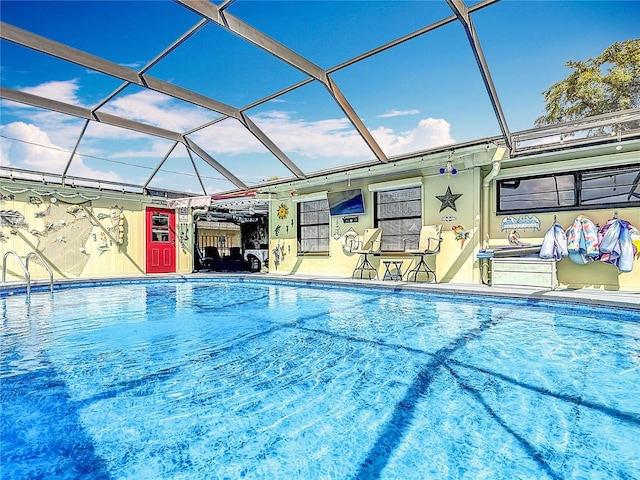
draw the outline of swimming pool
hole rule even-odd
[[[140,282],[32,293],[28,302],[19,294],[2,298],[1,412],[0,417],[2,478],[347,479],[489,478],[493,479],[640,478],[640,312],[541,302],[377,289],[288,284],[283,282],[224,279],[200,281]]]

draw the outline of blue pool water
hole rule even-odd
[[[23,295],[0,298],[2,316],[1,347],[1,479],[429,479],[640,479],[640,312],[565,305],[343,287],[292,286],[282,282],[215,280],[139,283],[32,293],[28,303]]]

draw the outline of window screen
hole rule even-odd
[[[324,253],[329,251],[330,219],[328,201],[325,199],[298,203],[298,240],[301,253]]]
[[[381,241],[382,251],[402,251],[405,247],[405,238],[407,248],[417,248],[422,224],[422,208],[421,187],[413,187],[411,188],[376,192],[375,200],[376,206],[376,226],[382,229]]]

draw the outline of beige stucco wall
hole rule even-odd
[[[636,256],[633,271],[625,273],[619,272],[615,266],[597,261],[582,265],[577,264],[567,258],[560,260],[557,264],[557,270],[558,282],[561,287],[576,288],[596,288],[610,290],[640,291],[640,256]],[[558,224],[562,225],[565,229],[570,226],[578,215],[583,215],[589,218],[596,224],[602,226],[617,213],[618,218],[630,221],[636,228],[640,223],[640,208],[620,208],[618,209],[569,211],[553,213],[538,213],[534,215],[540,220],[541,226],[540,230],[527,229],[518,231],[521,241],[533,244],[541,244],[546,232],[551,226],[555,218]],[[501,224],[506,215],[496,215],[494,209],[490,218],[490,246],[508,245],[507,231],[501,231]]]
[[[41,255],[52,269],[54,278],[99,277],[138,275],[146,273],[145,242],[145,209],[152,203],[148,197],[57,186],[41,186],[32,183],[4,182],[0,183],[3,198],[0,202],[0,210],[19,212],[24,218],[24,224],[14,226],[5,224],[0,227],[0,252],[3,258],[6,252],[13,251],[24,260],[29,253],[34,251]],[[191,235],[188,241],[176,241],[176,253],[177,273],[190,272],[192,268]],[[6,260],[6,271],[7,281],[24,279],[24,272],[13,255],[9,254]],[[30,261],[29,272],[32,279],[49,279],[49,273],[34,258]],[[187,233],[193,230],[188,226]]]
[[[483,180],[490,170],[489,166],[464,169],[455,175],[430,174],[421,176],[423,195],[423,225],[443,224],[443,239],[440,255],[426,260],[434,265],[439,283],[481,283],[480,261],[475,257],[481,248],[508,244],[507,237],[508,231],[502,231],[501,224],[506,215],[497,215],[495,181],[491,182],[487,198],[483,199]],[[297,224],[296,195],[287,195],[271,202],[270,219],[270,272],[284,275],[305,274],[324,276],[350,277],[359,258],[356,254],[345,252],[342,246],[343,237],[330,240],[329,254],[325,255],[298,255],[296,238]],[[557,263],[557,274],[560,287],[573,288],[595,288],[609,290],[640,291],[640,255],[637,255],[632,273],[620,273],[615,266],[601,262],[579,265],[566,258]],[[586,215],[597,224],[604,225],[614,214],[613,209],[594,209],[590,210],[535,213],[542,227],[538,230],[518,230],[521,241],[536,244],[542,243],[544,235],[553,222],[554,216],[560,225],[567,228],[579,214]],[[547,172],[608,166],[632,161],[613,152],[613,155],[603,155],[525,167],[509,168],[507,163],[499,175],[533,175]],[[359,216],[358,223],[343,224],[339,218],[331,218],[331,234],[335,233],[336,223],[342,234],[351,227],[361,238],[366,228],[374,227],[373,208],[373,193],[368,190],[368,185],[380,180],[372,177],[363,181],[347,184],[343,182],[321,185],[324,191],[337,191],[349,188],[362,187],[367,214]],[[383,260],[403,260],[402,268],[405,273],[415,262],[414,257],[393,253],[384,253],[370,258],[381,279],[384,272]],[[445,193],[448,186],[454,194],[463,194],[456,201],[456,211],[450,208],[440,211],[441,203],[436,197]],[[629,221],[636,227],[640,227],[640,208],[618,208],[618,217]],[[452,228],[461,224],[470,236],[464,243],[456,239]],[[482,233],[483,201],[488,201],[488,232]],[[277,214],[280,204],[289,209],[286,219],[278,219]],[[274,255],[276,248],[280,251],[280,261],[275,266]],[[415,173],[407,173],[407,177],[415,177]]]
[[[480,169],[473,169],[450,176],[441,174],[421,177],[423,193],[423,225],[442,224],[443,228],[441,251],[436,257],[426,260],[435,264],[438,281],[463,283],[477,281],[478,273],[474,267],[480,209]],[[271,202],[270,221],[270,272],[281,274],[310,274],[326,276],[350,276],[360,257],[343,248],[344,235],[337,240],[331,237],[329,255],[298,255],[297,235],[297,211],[296,196]],[[331,236],[335,233],[337,224],[342,234],[351,228],[361,237],[366,229],[374,226],[374,208],[373,203],[374,193],[369,191],[367,182],[353,183],[349,187],[342,185],[329,186],[337,191],[341,189],[362,187],[365,200],[365,214],[359,216],[357,223],[344,224],[340,217],[331,217]],[[407,271],[415,262],[417,258],[400,253],[383,253],[382,255],[370,257],[372,264],[377,267],[380,278],[384,275],[384,260],[403,260],[402,270]],[[453,194],[463,194],[455,201],[456,211],[449,207],[440,212],[442,202],[435,195],[444,195],[449,186]],[[462,225],[469,233],[469,238],[463,243],[456,239],[453,226]],[[287,217],[283,219],[278,218],[277,213],[282,204],[288,211]],[[276,247],[280,250],[281,261],[275,266],[274,257]]]
[[[152,204],[149,197],[52,186],[41,186],[36,183],[1,181],[0,210],[21,212],[25,219],[25,225],[17,227],[1,225],[0,252],[14,251],[23,258],[32,250],[41,253],[51,265],[57,278],[139,275],[145,273],[145,208]],[[269,218],[269,273],[285,275],[304,274],[322,276],[350,277],[360,257],[343,248],[344,233],[351,228],[361,237],[365,230],[374,226],[374,191],[388,180],[373,174],[347,181],[343,175],[298,194],[294,185],[283,186],[282,192],[271,195]],[[495,180],[491,183],[485,199],[482,184],[491,168],[486,159],[482,165],[474,165],[473,156],[469,165],[454,175],[438,174],[437,168],[429,167],[419,172],[394,170],[395,176],[391,183],[409,179],[423,187],[423,225],[443,224],[441,253],[426,260],[435,267],[438,283],[482,283],[477,256],[480,247],[507,245],[507,231],[502,231],[501,224],[505,216],[497,214]],[[358,222],[345,224],[338,216],[331,219],[329,253],[317,255],[299,255],[297,240],[297,203],[306,199],[321,198],[324,192],[358,187],[363,189],[366,214],[358,216]],[[640,291],[640,257],[636,257],[633,272],[621,273],[613,266],[599,262],[581,266],[563,258],[558,264],[558,280],[561,287]],[[562,159],[536,159],[528,166],[512,166],[505,160],[497,178],[618,165],[637,161],[634,150],[620,153],[614,153]],[[579,214],[587,215],[594,223],[604,225],[615,213],[610,208],[533,214],[540,222],[540,229],[519,230],[520,241],[539,244],[554,219],[566,229]],[[176,231],[185,238],[176,242],[177,273],[186,273],[192,270],[193,228],[190,215],[185,223],[177,225]],[[398,253],[384,253],[371,258],[381,278],[384,272],[383,260],[402,260],[404,273],[415,264],[416,258]],[[442,203],[435,196],[445,194],[448,186],[454,194],[462,194],[455,202],[456,210],[446,208],[440,212]],[[640,227],[640,208],[618,208],[618,216]],[[8,258],[7,280],[23,279],[23,273],[13,258]],[[124,219],[124,234],[120,243],[114,216],[119,211]],[[34,262],[30,269],[33,278],[48,278],[48,273]],[[463,245],[452,230],[457,224],[470,234]],[[40,193],[53,191],[60,200],[53,206],[49,196]],[[86,208],[70,213],[65,210],[80,204]],[[337,225],[340,235],[338,239],[333,238]],[[488,211],[487,222],[482,216]],[[282,219],[277,215],[286,212]]]

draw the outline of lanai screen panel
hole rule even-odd
[[[381,2],[361,1],[339,2],[307,1],[256,2],[252,1],[236,1],[230,5],[229,11],[324,69],[328,70],[408,34],[412,33],[432,23],[453,15],[446,2],[422,1]]]
[[[94,175],[96,181],[112,178],[161,189],[163,184],[183,191],[252,187],[267,179],[303,178],[314,172],[350,167],[364,161],[386,163],[390,157],[434,147],[498,136],[510,147],[512,131],[532,128],[536,118],[544,113],[543,91],[569,74],[564,63],[598,56],[608,45],[638,36],[639,2],[611,1],[604,2],[390,1],[353,2],[261,1],[207,2],[15,1],[0,1],[2,70],[0,137],[3,143],[0,172],[4,178],[30,168],[39,175]],[[47,172],[36,155],[25,157],[28,141],[44,155],[74,155],[72,162],[50,162]],[[219,132],[228,133],[239,129],[224,140],[237,146],[220,150]]]
[[[280,178],[287,178],[295,176],[272,152],[243,126],[241,122],[231,117],[220,122],[213,124],[190,135],[193,140],[204,149],[218,162],[229,170],[239,172],[238,177],[248,186],[255,185],[276,176]]]
[[[567,2],[563,1],[539,2],[507,2],[498,3],[473,14],[473,19],[485,53],[511,132],[533,128],[536,118],[545,114],[545,102],[542,93],[555,83],[563,80],[573,71],[566,66],[567,61],[584,61],[597,56],[613,43],[640,37],[638,22],[640,15],[640,3],[623,1],[593,2]]]
[[[317,82],[312,82],[280,96],[275,100],[258,106],[248,111],[250,117],[304,172],[315,172],[326,169],[373,159],[374,155],[358,132],[335,102],[325,87]]]
[[[459,24],[451,23],[442,26],[430,33],[335,72],[333,76],[344,89],[344,93],[348,97],[383,150],[390,156],[394,156],[480,138],[499,135],[500,131],[473,57],[466,45],[467,41]],[[363,78],[368,80],[364,83],[359,82]]]
[[[241,108],[304,79],[306,75],[261,49],[259,49],[218,25],[207,23],[181,44],[169,55],[148,71],[156,77],[214,99],[234,108]]]

